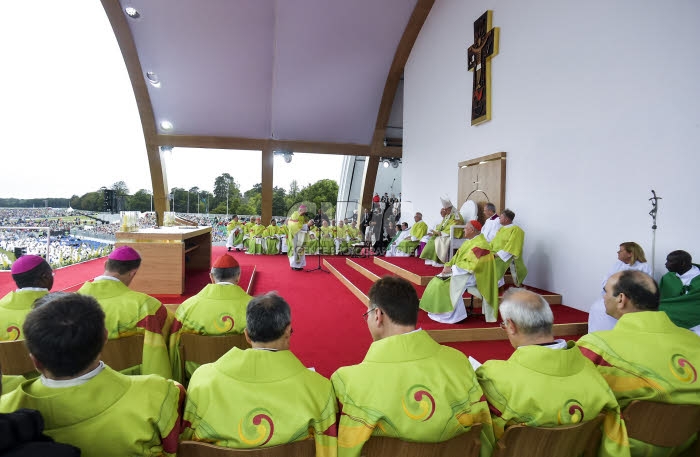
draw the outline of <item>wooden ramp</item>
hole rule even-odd
[[[412,271],[403,265],[399,266],[376,257],[372,259],[344,258],[336,258],[324,259],[324,264],[338,280],[350,290],[365,306],[369,306],[368,292],[373,283],[385,275],[393,275],[403,277],[413,283],[419,296],[424,292],[425,286],[421,284],[425,270]],[[429,332],[435,340],[442,343],[451,342],[485,341],[506,340],[506,334],[497,323],[486,323],[483,317],[471,317],[457,324],[443,324],[430,320],[424,310],[419,311],[418,326]],[[552,304],[555,321],[553,330],[555,336],[563,336],[582,335],[587,333],[587,313],[566,306],[561,304],[562,299],[561,295],[525,286],[539,293]],[[481,300],[475,298],[474,303],[475,308],[481,307]],[[471,298],[470,294],[465,294],[465,300],[468,304]],[[386,264],[390,268],[383,268]]]

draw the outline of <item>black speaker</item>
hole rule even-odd
[[[105,189],[103,192],[103,200],[104,212],[108,212],[112,213],[114,210],[114,191],[110,189]]]

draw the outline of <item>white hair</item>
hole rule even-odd
[[[499,311],[504,321],[510,319],[521,332],[527,334],[534,334],[551,333],[554,319],[553,314],[548,302],[540,295],[522,288],[510,288],[506,292],[499,306]]]

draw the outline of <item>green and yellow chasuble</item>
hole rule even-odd
[[[0,341],[11,341],[23,339],[22,332],[22,327],[27,314],[31,311],[33,305],[36,300],[48,294],[49,290],[33,290],[21,289],[19,290],[10,292],[0,300]]]
[[[428,228],[427,224],[421,220],[413,225],[410,230],[410,237],[407,238],[398,243],[396,249],[407,254],[412,255],[420,243],[421,238],[422,238],[427,234]]]
[[[517,277],[517,286],[521,285],[527,275],[527,269],[522,259],[522,252],[525,234],[523,230],[518,226],[511,224],[500,228],[491,242],[491,251],[495,253],[496,271],[497,279],[502,279],[512,260],[515,264]],[[497,254],[501,250],[511,254],[512,258],[507,261],[503,261]]]
[[[257,223],[248,228],[248,234],[249,238],[246,242],[247,252],[249,254],[263,254],[263,242],[262,237],[266,227]]]

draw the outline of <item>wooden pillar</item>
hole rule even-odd
[[[273,172],[274,158],[272,146],[271,144],[267,144],[262,151],[262,202],[261,200],[262,207],[261,211],[262,223],[269,226],[272,216],[273,186]]]
[[[157,226],[163,226],[163,213],[170,210],[170,201],[168,197],[168,188],[164,157],[163,153],[158,145],[147,144],[147,154],[152,183],[153,199],[153,206],[156,214]]]
[[[358,208],[358,217],[361,217],[364,209],[372,209],[372,198],[374,194],[374,191],[380,158],[377,156],[369,156],[366,161],[366,164],[363,176],[362,189],[360,196],[360,208]]]

